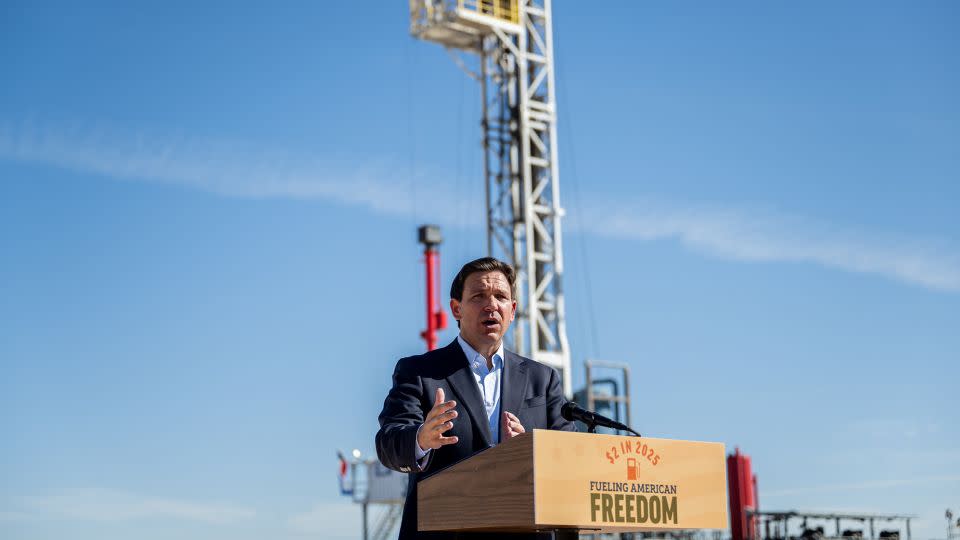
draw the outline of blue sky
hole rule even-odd
[[[372,451],[376,420],[396,358],[422,350],[422,268],[414,227],[426,221],[443,225],[442,287],[459,265],[484,252],[478,89],[439,47],[409,38],[406,3],[75,3],[7,1],[0,11],[0,303],[0,535],[7,539],[359,537],[359,510],[336,493],[335,449]],[[952,2],[644,3],[610,1],[589,7],[558,1],[555,20],[569,330],[578,387],[585,357],[631,363],[635,427],[649,436],[719,441],[752,455],[766,509],[917,513],[913,538],[944,538],[943,510],[960,506],[960,399],[960,181],[960,7]]]

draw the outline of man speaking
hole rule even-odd
[[[535,428],[576,431],[574,424],[561,418],[560,409],[565,402],[558,373],[552,368],[504,350],[503,338],[516,314],[516,275],[512,266],[488,256],[467,263],[454,278],[451,287],[450,309],[460,328],[460,335],[446,347],[415,356],[400,359],[395,366],[392,385],[379,417],[380,428],[376,435],[376,446],[379,459],[386,467],[410,474],[399,537],[403,540],[418,538],[479,538],[481,534],[423,533],[417,531],[417,504],[416,483],[422,475],[440,470],[478,451]],[[550,538],[550,534],[530,535],[507,535],[499,533],[490,537]]]

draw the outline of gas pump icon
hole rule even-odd
[[[639,467],[636,458],[627,458],[627,480],[637,480],[639,476]]]

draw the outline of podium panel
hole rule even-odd
[[[723,529],[727,527],[727,499],[724,445],[719,443],[533,430],[535,522],[539,527],[557,527],[595,528],[605,531],[629,531],[687,529]]]
[[[697,529],[723,529],[727,527],[727,504],[725,450],[723,444],[715,443],[541,430],[537,429],[481,452],[418,483],[418,530],[501,531],[529,531],[555,529],[578,529],[587,532],[616,532]]]

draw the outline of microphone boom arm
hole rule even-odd
[[[621,423],[598,414],[594,412],[583,409],[574,402],[567,402],[561,409],[561,413],[562,417],[570,421],[577,420],[587,425],[588,429],[588,433],[596,433],[597,426],[609,427],[617,430],[630,432],[638,437],[642,437],[640,433]]]

